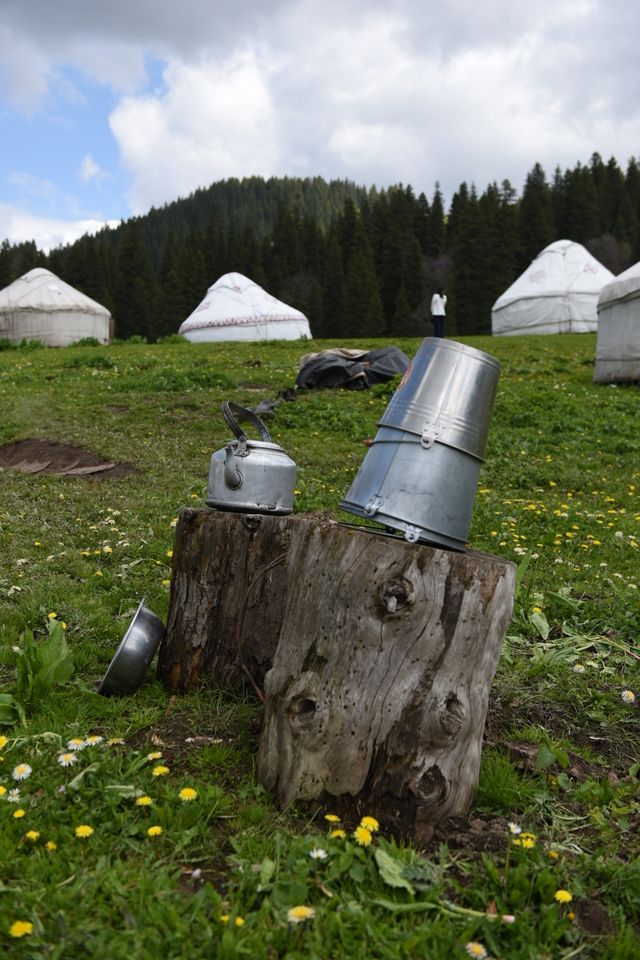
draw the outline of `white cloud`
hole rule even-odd
[[[93,158],[91,153],[87,153],[82,159],[79,171],[79,177],[83,183],[88,183],[93,180],[100,181],[108,178],[109,174],[100,167]]]
[[[120,148],[123,163],[129,168],[133,177],[130,199],[133,212],[144,212],[151,206],[185,195],[218,179],[255,174],[268,176],[279,164],[280,133],[277,113],[266,83],[252,54],[237,54],[224,63],[211,62],[192,66],[177,62],[169,65],[164,76],[166,90],[159,94],[124,98],[110,116],[111,128]]]
[[[26,113],[30,113],[42,100],[47,92],[52,72],[47,55],[39,50],[27,37],[18,35],[5,25],[0,25],[0,91],[4,91],[4,99],[13,106]]]
[[[0,237],[8,237],[12,243],[18,243],[35,241],[38,249],[47,252],[56,247],[71,243],[86,234],[95,234],[105,226],[116,227],[120,221],[77,220],[73,221],[35,216],[18,207],[0,202]]]

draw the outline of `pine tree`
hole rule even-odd
[[[115,331],[117,338],[124,339],[137,335],[150,339],[155,337],[156,300],[156,283],[149,254],[145,246],[143,229],[139,218],[128,221],[121,233],[117,254],[117,276],[114,294],[114,311]]]
[[[556,239],[554,232],[553,214],[550,189],[543,168],[537,162],[527,176],[520,205],[520,233],[522,249],[522,255],[520,269],[524,270],[529,264],[542,250]]]
[[[362,338],[383,336],[385,332],[384,316],[374,266],[372,250],[361,218],[356,218],[350,252],[345,273],[344,292],[344,330],[342,335]]]

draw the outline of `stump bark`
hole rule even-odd
[[[342,799],[346,808],[381,814],[386,824],[409,832],[417,841],[428,839],[437,820],[468,811],[477,782],[490,687],[514,603],[515,565],[500,558],[476,553],[454,553],[357,528],[298,521],[287,559],[290,587],[274,661],[265,681],[265,717],[258,758],[258,778],[284,808],[296,801],[318,801],[339,810]]]
[[[175,533],[171,590],[167,627],[158,657],[158,676],[173,693],[193,690],[202,678],[214,679],[222,685],[242,689],[251,687],[261,694],[265,673],[271,666],[282,623],[287,594],[288,571],[285,563],[296,518],[246,514],[187,508],[181,511]]]

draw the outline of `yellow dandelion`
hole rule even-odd
[[[57,613],[56,611],[52,611],[47,614],[48,619],[53,620],[57,619]]]
[[[332,823],[336,823],[340,822],[340,817],[334,814],[329,813],[324,815],[324,818],[327,822]]]
[[[0,735],[0,749],[2,749],[6,746],[8,742],[8,738],[4,735]]]
[[[32,842],[36,842],[40,836],[40,832],[35,830],[30,830],[25,833],[25,838]]]
[[[371,832],[375,832],[379,830],[379,823],[374,817],[368,816],[363,816],[360,822],[360,826],[365,828]]]
[[[359,846],[368,846],[372,843],[373,837],[372,832],[364,826],[358,826],[354,832],[353,836]]]
[[[153,804],[153,800],[150,796],[146,795],[142,795],[136,799],[135,803],[139,806],[149,806]]]
[[[168,775],[170,771],[168,767],[162,765],[158,765],[153,768],[152,773],[153,777],[160,777]]]
[[[75,836],[82,839],[90,837],[94,833],[94,828],[86,824],[82,824],[75,828]]]
[[[46,849],[51,852],[55,851],[57,848],[57,844],[53,841],[49,840],[46,844]]]
[[[339,828],[337,828],[330,831],[330,837],[333,838],[338,839],[346,837],[346,830]]]
[[[147,833],[149,837],[159,836],[163,831],[162,826],[155,825],[148,828]]]
[[[191,787],[185,787],[180,790],[178,794],[179,799],[183,801],[188,802],[195,800],[198,795],[198,791]]]
[[[549,849],[547,853],[548,857],[553,860],[557,860],[559,856],[559,852],[554,849]]]
[[[174,550],[171,549],[167,550],[166,555],[168,558],[172,558],[173,556],[173,551]]]
[[[13,818],[19,819],[23,818],[25,815],[25,810],[21,808],[17,808],[13,814]]]
[[[245,923],[245,921],[243,917],[239,916],[237,916],[234,922],[237,927],[242,927]]]
[[[20,938],[26,935],[30,935],[33,931],[33,924],[28,921],[16,921],[9,927],[9,935],[15,938]]]
[[[566,903],[571,902],[573,898],[572,894],[568,890],[564,889],[558,889],[554,894],[554,899],[559,903]]]
[[[5,787],[2,785],[0,785],[0,797],[4,796],[6,793],[7,792]]]
[[[298,905],[288,910],[287,915],[288,922],[296,924],[315,918],[315,910],[311,907],[303,905]]]
[[[220,917],[220,922],[226,925],[229,921],[230,917],[228,914],[222,914]]]

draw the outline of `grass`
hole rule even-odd
[[[28,437],[75,443],[108,460],[134,462],[138,472],[119,480],[92,481],[5,470],[0,475],[0,714],[5,743],[0,751],[0,941],[13,957],[119,957],[385,958],[490,956],[514,960],[548,957],[634,958],[640,955],[639,649],[640,464],[639,389],[592,385],[595,336],[561,336],[465,340],[501,360],[502,373],[470,531],[470,546],[520,563],[516,606],[492,689],[479,787],[468,819],[440,826],[430,847],[420,850],[380,829],[355,839],[359,818],[335,824],[300,809],[280,813],[254,778],[254,763],[262,709],[252,698],[210,686],[184,697],[171,697],[151,674],[134,696],[106,700],[94,691],[140,598],[166,620],[175,522],[182,507],[203,505],[210,455],[228,439],[218,405],[226,398],[250,407],[295,383],[299,344],[128,344],[0,351],[0,445]],[[352,523],[338,508],[396,385],[360,392],[312,391],[280,406],[268,427],[298,466],[296,511],[325,510]],[[26,689],[29,630],[40,650],[51,633],[63,637],[74,671],[58,685],[43,674],[37,697],[23,695],[24,721],[13,712],[7,696]],[[77,752],[69,767],[59,763],[69,739],[103,738]],[[295,906],[309,907],[315,915],[292,923],[287,914]],[[12,771],[22,763],[32,768],[26,780],[15,780]],[[533,837],[525,844],[509,829],[509,821]],[[420,341],[400,341],[398,345],[412,355]],[[569,890],[572,900],[559,903],[556,891]],[[195,800],[180,799],[184,787],[196,792]],[[93,828],[88,837],[75,836],[80,825]]]

